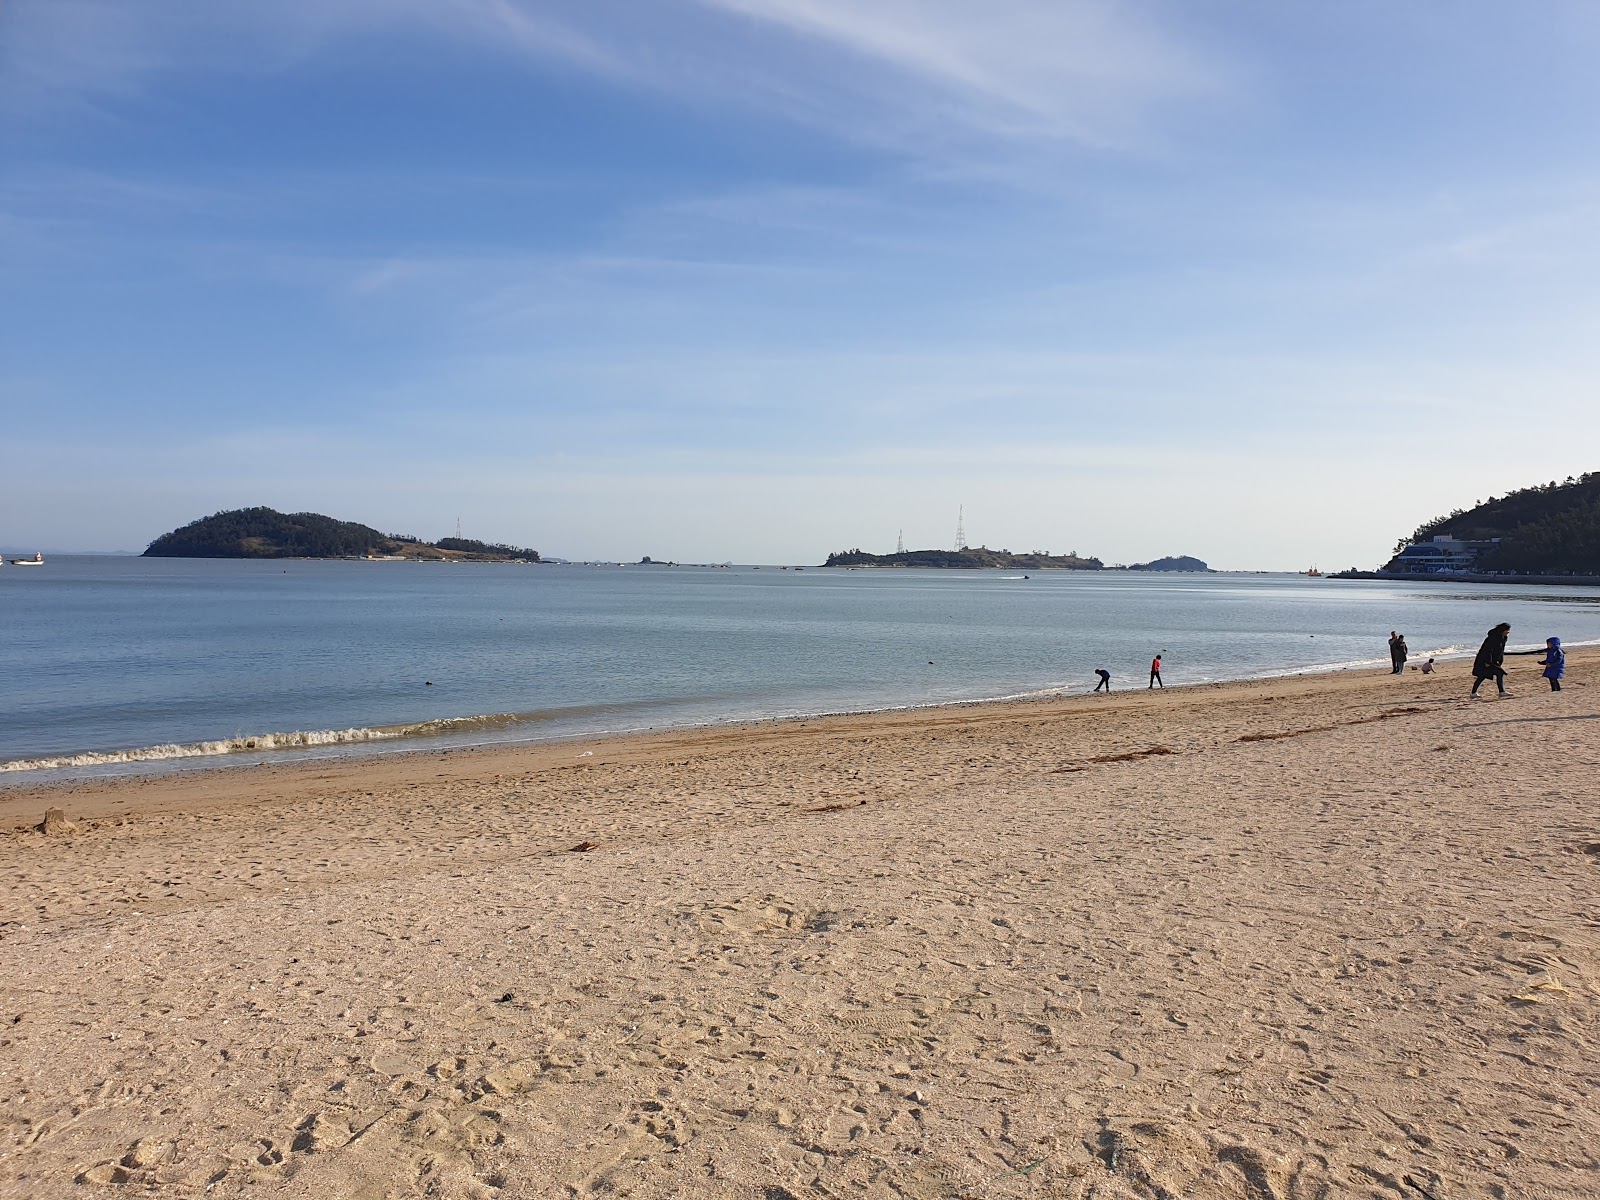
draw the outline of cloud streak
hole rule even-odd
[[[344,44],[396,35],[449,40],[546,70],[559,67],[699,105],[757,107],[839,137],[933,157],[972,152],[975,144],[1067,143],[1100,148],[1133,146],[1155,138],[1161,119],[1181,106],[1224,95],[1231,85],[1221,62],[1164,31],[1156,9],[1091,0],[993,0],[980,8],[959,0],[885,0],[868,6],[843,0],[661,0],[648,6],[611,0],[297,0],[199,7],[176,0],[147,0],[136,13],[116,0],[22,0],[0,45],[0,59],[11,72],[10,106],[25,109],[59,101],[92,102],[131,93],[152,76],[189,71],[256,73],[292,69]]]
[[[933,115],[1006,138],[1067,140],[1098,146],[1120,144],[1146,131],[1141,128],[1155,109],[1225,89],[1220,66],[1163,34],[1155,21],[1135,19],[1129,6],[1086,0],[1041,4],[1018,0],[994,0],[980,6],[957,0],[888,0],[868,5],[845,0],[701,0],[706,4],[806,38],[864,63],[888,68],[889,76],[861,85],[875,106],[885,111],[900,110],[899,121],[925,106],[930,91],[943,97]]]

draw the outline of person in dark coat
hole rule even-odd
[[[1408,655],[1408,648],[1403,635],[1392,632],[1390,642],[1391,657],[1393,666],[1393,673],[1403,673]]]
[[[1561,690],[1561,680],[1565,673],[1565,660],[1559,637],[1549,637],[1546,644],[1545,657],[1538,660],[1539,664],[1544,666],[1543,676],[1548,680],[1553,693]]]
[[[1509,623],[1501,623],[1490,630],[1476,655],[1473,666],[1474,682],[1471,691],[1471,698],[1477,698],[1479,688],[1486,679],[1495,678],[1499,696],[1503,697],[1507,695],[1504,682],[1505,673],[1503,665],[1510,628]]]
[[[1103,689],[1109,694],[1111,689],[1110,682],[1110,675],[1109,671],[1103,668],[1097,668],[1094,673],[1100,678],[1094,690],[1097,693]]]

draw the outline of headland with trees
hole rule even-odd
[[[451,536],[430,543],[411,535],[384,533],[365,525],[308,512],[285,514],[266,506],[218,512],[158,537],[146,549],[143,556],[250,559],[303,558],[381,558],[453,561],[541,562],[538,550]]]

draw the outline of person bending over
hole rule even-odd
[[[1094,690],[1097,693],[1103,689],[1108,695],[1110,691],[1110,675],[1109,671],[1103,668],[1097,668],[1094,673],[1100,678]]]
[[[1164,684],[1161,678],[1161,670],[1162,660],[1160,655],[1157,655],[1152,662],[1150,670],[1150,681],[1148,687],[1153,688],[1160,686],[1164,689]]]

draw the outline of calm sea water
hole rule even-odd
[[[43,568],[0,567],[0,780],[12,782],[255,760],[550,738],[749,719],[1090,690],[1095,666],[1108,667],[1116,687],[1145,687],[1150,656],[1162,652],[1166,682],[1180,684],[1387,662],[1387,632],[1406,633],[1415,662],[1429,653],[1471,653],[1492,623],[1511,621],[1514,644],[1535,645],[1553,633],[1574,644],[1600,641],[1600,591],[1333,581],[1286,575],[1144,575],[1078,572],[863,571],[301,561],[260,562],[53,556]]]

